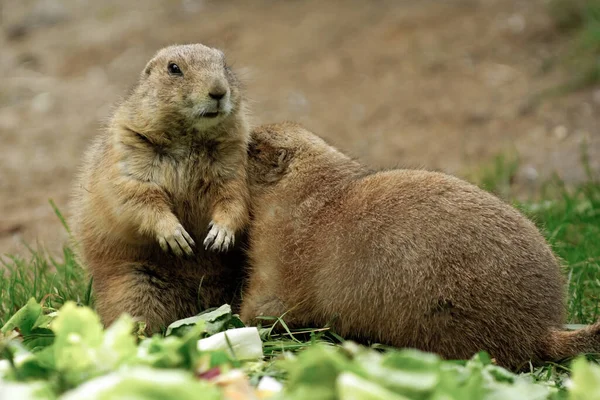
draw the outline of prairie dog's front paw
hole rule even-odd
[[[221,225],[211,222],[209,225],[209,231],[203,243],[205,247],[205,249],[209,249],[215,251],[224,251],[228,250],[230,246],[233,246],[235,239],[235,233],[230,229]]]
[[[178,256],[182,256],[184,253],[188,255],[193,255],[192,247],[196,244],[181,224],[177,224],[174,228],[166,231],[158,232],[158,240],[161,247],[166,253],[170,249]]]

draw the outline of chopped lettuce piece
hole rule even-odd
[[[363,351],[357,358],[357,362],[362,363],[365,378],[378,382],[383,386],[397,393],[402,394],[411,398],[422,398],[433,392],[439,383],[440,377],[440,359],[435,355],[407,349],[408,350],[396,351],[390,352],[384,355],[371,351]]]
[[[294,400],[312,399],[333,400],[337,399],[337,394],[335,384],[337,378],[340,373],[345,371],[354,372],[358,367],[344,354],[338,349],[319,344],[312,346],[301,352],[295,357],[291,357],[281,362],[281,366],[288,372],[288,379],[284,392],[284,398]]]
[[[410,398],[395,393],[371,381],[362,378],[352,373],[344,372],[337,377],[336,384],[336,388],[338,392],[339,400],[410,400]]]
[[[35,298],[31,298],[26,305],[16,312],[5,324],[0,330],[1,334],[6,334],[8,331],[17,329],[23,335],[27,335],[34,329],[36,322],[42,314],[42,306],[36,302]]]
[[[52,391],[47,383],[39,381],[23,383],[17,382],[8,382],[0,379],[0,399],[31,400],[51,400],[56,398]]]
[[[62,395],[61,400],[109,400],[113,399],[144,400],[154,399],[159,400],[218,400],[222,398],[220,391],[215,387],[203,381],[196,380],[191,373],[181,370],[172,370],[156,369],[138,366],[131,368],[124,368],[110,374],[93,379]]]
[[[67,302],[61,309],[58,317],[52,322],[51,327],[56,336],[54,345],[56,365],[56,368],[61,371],[84,371],[89,369],[96,364],[97,349],[101,346],[103,333],[102,325],[97,314],[87,307],[78,307],[74,302]]]
[[[572,365],[572,377],[569,385],[570,389],[569,400],[600,400],[600,366],[586,361],[584,357],[580,357],[575,360]]]
[[[130,361],[137,353],[137,349],[136,340],[132,333],[134,326],[133,320],[125,313],[105,331],[101,344],[98,350],[98,363],[106,368],[112,369],[122,364]]]
[[[204,324],[205,329],[201,332],[202,336],[208,336],[225,330],[229,328],[239,328],[244,327],[244,325],[237,316],[232,314],[231,307],[226,304],[216,309],[205,311],[195,316],[176,321],[169,325],[165,334],[165,336],[169,336],[173,335],[178,336],[185,336],[193,327],[201,322]]]

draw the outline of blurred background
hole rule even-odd
[[[479,183],[503,196],[532,197],[555,174],[568,184],[586,179],[586,170],[598,171],[600,148],[600,7],[597,0],[286,0],[128,0],[0,0],[0,254],[26,252],[23,243],[40,243],[51,251],[59,250],[67,236],[48,201],[52,198],[63,213],[69,216],[68,200],[74,176],[84,150],[93,136],[100,132],[115,103],[133,85],[146,62],[160,48],[169,44],[199,42],[223,49],[235,70],[244,82],[256,124],[286,120],[299,121],[341,149],[375,167],[421,167],[445,171]]]

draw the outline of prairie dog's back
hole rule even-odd
[[[306,215],[294,214],[289,220],[281,220],[276,230],[287,230],[279,255],[284,265],[294,265],[311,285],[307,286],[307,305],[313,299],[318,305],[347,315],[362,314],[353,323],[354,328],[375,323],[382,315],[361,310],[347,300],[369,294],[388,304],[405,304],[404,308],[394,311],[399,319],[405,312],[424,313],[436,305],[432,295],[462,297],[465,292],[469,297],[453,302],[469,308],[493,308],[501,313],[507,292],[517,292],[523,303],[512,305],[525,308],[543,303],[548,299],[560,299],[563,291],[558,263],[536,227],[519,213],[491,195],[463,181],[446,175],[424,171],[399,170],[378,173],[360,179],[347,186],[344,195],[327,203],[329,207],[319,213],[306,209]],[[548,301],[548,307],[540,312],[546,320],[560,322],[564,312],[561,301]],[[282,273],[282,280],[289,279],[289,287],[295,287],[298,279],[296,274]],[[294,229],[287,229],[288,224],[295,225]],[[290,253],[289,246],[297,249]]]
[[[537,307],[536,317],[549,324],[560,324],[564,317],[562,300],[563,283],[557,261],[541,235],[531,222],[493,196],[463,181],[441,174],[423,171],[390,171],[363,178],[350,187],[330,221],[314,224],[317,230],[308,242],[327,234],[331,240],[316,242],[310,252],[315,258],[306,265],[314,265],[314,284],[323,304],[337,310],[349,308],[345,311],[352,315],[347,298],[365,293],[380,294],[382,303],[404,305],[389,316],[395,320],[404,318],[415,322],[437,308],[439,298],[451,302],[454,309],[480,316],[482,320],[488,315],[508,312],[530,318],[530,307]],[[371,320],[365,323],[375,323],[382,315],[372,315]],[[325,231],[318,231],[325,226],[330,227]],[[364,311],[361,321],[369,314]],[[509,295],[516,294],[517,302]],[[352,321],[360,326],[364,322]]]

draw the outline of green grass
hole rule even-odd
[[[84,305],[91,305],[91,286],[85,273],[81,267],[75,260],[73,252],[66,246],[63,251],[62,259],[56,259],[45,254],[43,250],[37,250],[30,249],[31,254],[28,258],[17,256],[0,256],[0,325],[2,325],[32,297],[50,307],[58,308],[68,300],[72,300]]]
[[[544,200],[535,204],[522,204],[521,207],[538,225],[542,229],[557,255],[563,259],[568,280],[568,313],[570,321],[574,323],[590,323],[598,320],[600,299],[600,183],[594,180],[590,180],[570,190],[564,187],[560,181],[556,182],[554,190],[558,187],[561,193],[561,197],[551,200]]]
[[[569,73],[570,77],[566,82],[545,92],[541,96],[552,96],[580,89],[600,83],[600,0],[550,0],[548,7],[548,12],[559,34],[569,36],[570,44],[568,49],[561,58]]]
[[[52,308],[58,308],[67,301],[71,300],[83,305],[93,306],[91,281],[82,267],[78,263],[72,248],[64,246],[62,257],[58,259],[49,255],[42,249],[34,249],[28,246],[30,253],[29,257],[9,255],[0,255],[0,327],[32,297]],[[52,200],[49,203],[66,230],[70,233],[65,219]]]

